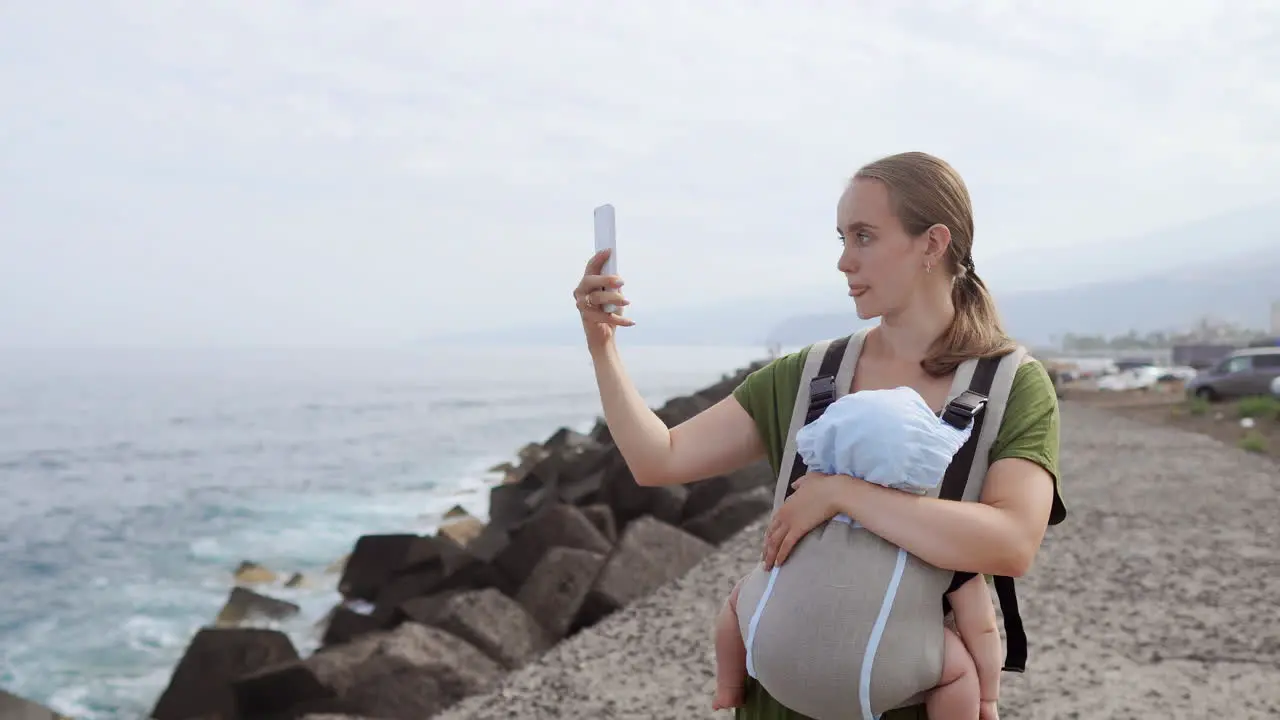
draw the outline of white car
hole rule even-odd
[[[1280,375],[1271,381],[1270,388],[1271,394],[1276,397],[1280,399]]]
[[[1118,373],[1101,377],[1097,383],[1097,389],[1105,391],[1123,391],[1148,389],[1158,384],[1160,378],[1166,373],[1162,369],[1151,366],[1143,366],[1124,370]]]

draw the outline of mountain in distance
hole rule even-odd
[[[1279,202],[1240,210],[1135,237],[1000,254],[984,260],[979,252],[979,272],[993,292],[1008,331],[1029,346],[1046,344],[1067,333],[1116,334],[1185,328],[1206,315],[1264,330],[1269,329],[1271,303],[1280,299],[1280,206]],[[778,293],[688,307],[645,311],[642,322],[625,334],[627,343],[651,345],[797,345],[842,335],[870,323],[857,319],[851,299],[844,295],[836,281],[821,288],[795,288]],[[432,338],[437,342],[473,342],[515,344],[574,344],[582,342],[581,327],[571,318],[555,324]]]
[[[1260,253],[1203,266],[1189,266],[1149,276],[1093,283],[1055,289],[993,294],[1007,330],[1021,342],[1031,345],[1053,344],[1056,338],[1068,333],[1119,335],[1134,329],[1140,332],[1186,328],[1202,317],[1210,316],[1266,331],[1270,329],[1270,304],[1280,300],[1280,247],[1265,256]],[[799,314],[788,318],[770,328],[769,339],[787,347],[845,334],[860,324],[851,308],[846,312]]]

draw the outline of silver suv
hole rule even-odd
[[[1254,347],[1235,351],[1211,368],[1200,373],[1186,384],[1187,394],[1213,401],[1270,394],[1273,381],[1280,379],[1280,347]]]

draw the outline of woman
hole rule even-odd
[[[880,324],[868,334],[856,366],[850,391],[910,386],[937,412],[942,409],[957,366],[967,359],[1002,355],[1015,347],[1000,325],[992,298],[974,270],[972,250],[974,230],[970,198],[962,179],[946,162],[921,152],[885,157],[858,170],[837,204],[837,233],[843,246],[836,266],[844,275],[860,319],[880,318]],[[785,562],[796,541],[841,512],[881,537],[941,569],[1020,577],[1033,563],[1048,524],[1060,522],[1066,513],[1057,491],[1059,413],[1053,385],[1042,365],[1033,361],[1018,370],[1001,428],[990,453],[990,468],[978,504],[921,497],[838,475],[807,474],[770,520],[762,556],[766,568]],[[591,259],[574,296],[581,315],[611,436],[641,485],[678,484],[727,473],[766,456],[778,472],[805,352],[782,356],[748,377],[728,398],[670,430],[648,407],[625,373],[614,339],[615,328],[635,323],[599,309],[607,303],[626,305],[620,278],[600,276],[606,254]],[[738,720],[802,717],[776,702],[759,684],[749,682]],[[884,720],[926,719],[922,705],[885,713]]]

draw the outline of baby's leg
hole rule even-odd
[[[715,626],[716,686],[713,709],[717,710],[738,707],[744,703],[744,687],[746,676],[746,651],[739,627],[736,608],[742,580],[732,590],[716,620]]]
[[[940,684],[927,693],[926,702],[927,714],[930,720],[973,720],[978,718],[980,698],[978,678],[974,662],[959,635],[947,627],[944,631],[944,659]]]

